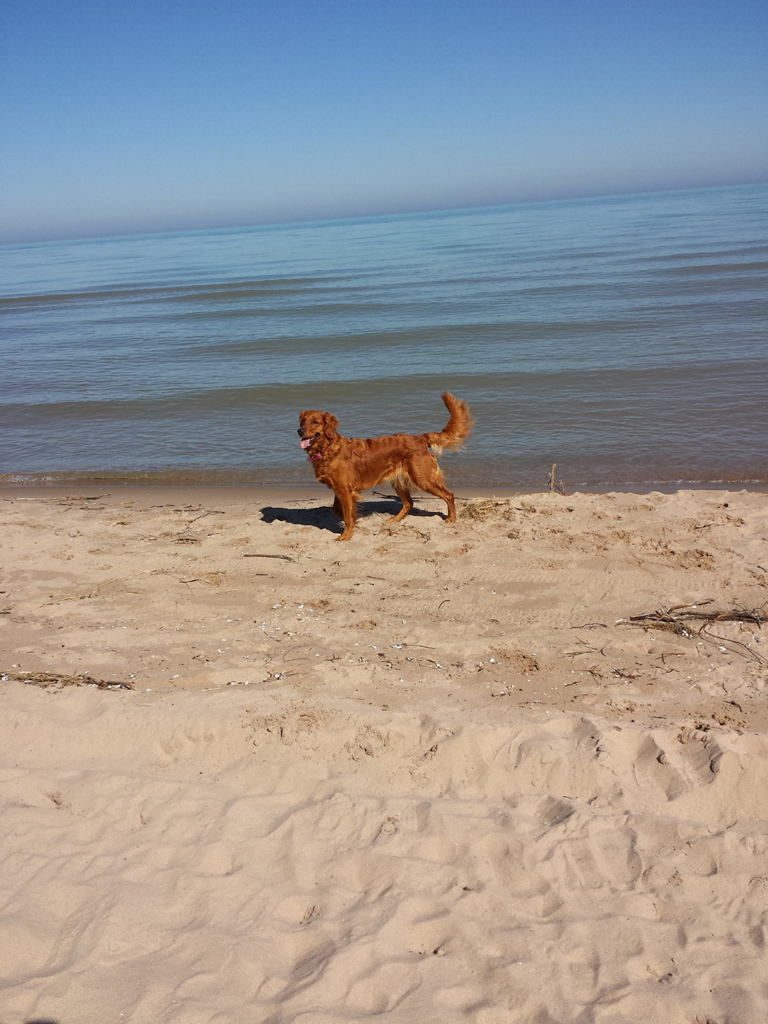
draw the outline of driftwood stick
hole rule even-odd
[[[762,654],[738,640],[709,632],[707,627],[716,622],[754,622],[760,629],[765,618],[764,606],[751,610],[737,608],[706,612],[697,610],[700,606],[714,603],[711,599],[685,605],[679,605],[617,620],[616,624],[625,624],[639,626],[645,629],[667,630],[692,639],[697,635],[703,641],[761,664],[768,665],[768,659]],[[701,624],[697,627],[686,627],[685,622],[697,621]]]
[[[280,554],[252,553],[245,553],[243,557],[257,557],[270,558],[289,561],[290,562],[296,562],[296,559],[286,555]]]
[[[549,489],[550,493],[557,492],[564,495],[565,493],[562,483],[558,484],[555,479],[556,463],[553,463],[550,470],[549,485]]]
[[[702,612],[697,608],[714,603],[711,598],[691,604],[674,606],[668,609],[662,608],[652,612],[648,612],[618,620],[619,623],[645,623],[649,625],[681,622],[685,620],[726,621],[746,621],[755,622],[760,628],[763,617],[759,608],[751,610],[737,608],[718,611]]]

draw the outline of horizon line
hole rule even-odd
[[[384,211],[361,214],[281,220],[267,220],[241,224],[231,224],[223,223],[206,227],[195,227],[149,231],[132,231],[115,234],[90,234],[12,242],[0,242],[0,249],[4,249],[98,241],[165,237],[175,235],[191,235],[218,232],[248,231],[273,228],[352,223],[384,218],[397,220],[452,213],[456,214],[505,209],[513,207],[553,205],[604,199],[615,199],[676,193],[710,191],[725,189],[750,188],[768,184],[768,179],[754,181],[712,185],[696,185],[672,188],[654,188],[617,192],[598,192],[575,196],[555,196],[545,199],[533,199],[468,206],[462,205],[399,211]]]

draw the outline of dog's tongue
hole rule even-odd
[[[305,438],[300,441],[300,445],[302,449],[306,449],[310,446],[311,442],[311,438]]]

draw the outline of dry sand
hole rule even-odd
[[[430,498],[399,528],[385,524],[391,501],[374,497],[351,543],[337,544],[327,496],[220,491],[114,490],[110,493],[6,490],[0,493],[0,763],[2,814],[0,853],[0,1023],[48,1019],[63,1024],[326,1024],[375,1020],[404,1024],[555,1024],[762,1024],[768,1017],[768,632],[752,620],[631,624],[628,617],[684,604],[689,612],[768,610],[768,498],[762,493],[538,494],[459,502],[460,520],[448,527]],[[134,689],[69,685],[84,676]]]

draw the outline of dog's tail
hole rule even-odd
[[[450,414],[449,422],[441,432],[431,432],[424,435],[428,444],[437,454],[441,454],[443,450],[461,448],[471,433],[474,422],[467,403],[458,399],[449,392],[444,392],[441,397]]]

